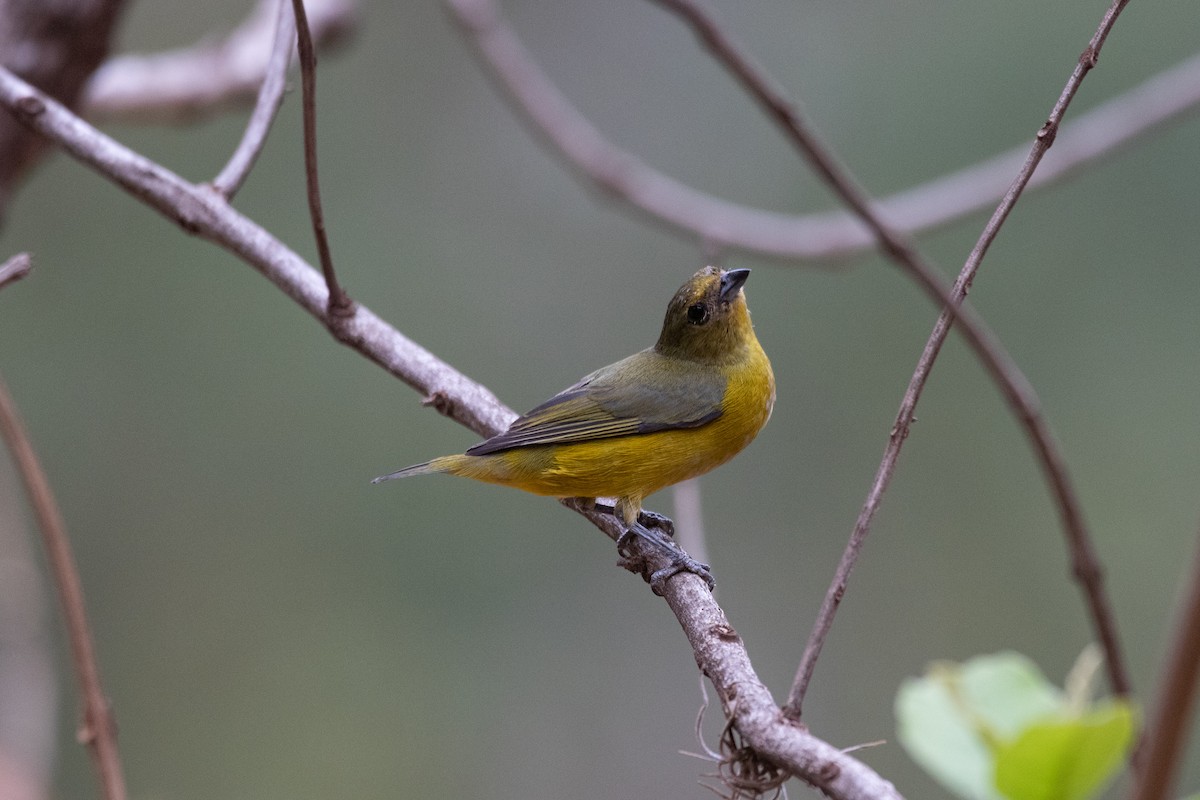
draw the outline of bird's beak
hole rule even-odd
[[[718,297],[720,301],[724,303],[731,302],[737,295],[746,281],[751,271],[750,269],[744,268],[726,271],[722,271],[720,279],[721,283]]]

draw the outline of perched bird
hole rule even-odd
[[[671,299],[657,344],[594,372],[515,420],[506,431],[471,447],[464,454],[444,456],[376,478],[373,482],[431,473],[446,473],[556,497],[615,498],[614,512],[627,529],[618,544],[623,555],[630,535],[639,535],[670,551],[673,566],[652,576],[651,584],[659,593],[665,580],[682,569],[698,573],[712,585],[710,570],[682,553],[661,530],[666,519],[641,512],[644,498],[662,488],[707,472],[730,459],[749,443],[769,419],[775,399],[774,377],[767,357],[755,336],[742,287],[751,270],[705,267],[690,278]]]

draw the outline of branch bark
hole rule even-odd
[[[49,484],[21,422],[16,408],[4,384],[0,378],[0,433],[12,454],[34,510],[65,620],[75,670],[84,704],[83,720],[79,730],[79,738],[87,747],[94,763],[105,800],[124,800],[126,793],[122,766],[117,745],[115,721],[101,682],[95,647],[87,617],[81,582],[61,515]]]
[[[574,107],[536,63],[493,0],[444,0],[450,13],[476,51],[488,75],[496,81],[520,115],[575,173],[598,190],[669,228],[702,239],[709,248],[747,252],[788,261],[822,263],[855,255],[876,247],[871,231],[854,215],[844,211],[794,215],[733,203],[690,187],[662,173],[610,142]],[[1173,120],[1200,104],[1200,56],[1195,56],[1084,114],[1060,131],[1055,149],[1029,183],[1032,189],[1060,179]],[[904,235],[939,228],[992,206],[1002,198],[1028,151],[1021,146],[873,202],[878,215],[890,228]]]
[[[891,227],[877,212],[872,200],[799,111],[758,67],[735,45],[716,22],[691,0],[654,0],[686,21],[705,47],[726,68],[775,123],[832,190],[871,232],[880,250],[935,300],[945,305],[903,399],[882,464],[852,534],[802,656],[784,713],[799,720],[804,693],[849,577],[869,530],[870,523],[889,482],[899,450],[907,436],[922,389],[951,326],[956,323],[1027,433],[1058,509],[1073,564],[1101,645],[1114,692],[1122,697],[1131,691],[1110,605],[1104,590],[1101,570],[1060,448],[1041,411],[1040,402],[1028,381],[981,319],[965,303],[966,294],[984,255],[1056,134],[1061,118],[1087,72],[1094,66],[1106,36],[1128,0],[1114,0],[1045,124],[1040,130],[1031,154],[973,249],[953,287],[944,286],[933,265],[905,235]]]
[[[268,134],[282,103],[286,82],[287,71],[296,39],[294,16],[289,10],[288,0],[275,0],[277,8],[274,40],[251,118],[235,151],[226,165],[212,182],[213,187],[229,200],[237,192],[253,167],[264,145]]]
[[[1179,767],[1179,757],[1185,744],[1200,679],[1200,545],[1194,556],[1186,596],[1176,618],[1172,642],[1168,651],[1153,708],[1149,715],[1140,757],[1140,771],[1130,796],[1134,800],[1165,800],[1170,797],[1175,777]]]
[[[146,55],[128,54],[117,56],[105,62],[88,82],[81,108],[83,115],[96,120],[189,120],[219,113],[233,105],[247,104],[253,101],[266,74],[275,22],[276,4],[270,0],[261,0],[246,20],[225,37],[207,39],[191,47]],[[316,47],[332,47],[350,35],[356,26],[356,3],[352,0],[307,0],[306,5]]]
[[[331,329],[326,286],[320,274],[265,230],[235,210],[214,190],[193,184],[109,138],[9,72],[0,69],[0,104],[31,128],[62,146],[73,157],[105,176],[189,232],[218,245],[252,266],[326,327]],[[702,580],[685,572],[666,582],[666,598],[691,642],[698,665],[713,681],[729,713],[752,748],[834,799],[900,798],[893,786],[862,763],[786,720],[752,669],[747,652]],[[430,405],[484,437],[504,429],[517,416],[491,393],[400,333],[364,306],[356,304],[353,315],[337,322],[337,339],[419,391]],[[612,517],[586,508],[577,509],[613,539],[620,533]],[[653,570],[667,566],[666,555],[654,548],[641,552]]]

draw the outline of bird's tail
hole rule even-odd
[[[377,484],[385,481],[419,475],[446,472],[449,465],[444,462],[448,460],[444,458],[437,458],[430,461],[410,466],[395,472],[374,478],[370,483]]]

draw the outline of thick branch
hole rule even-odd
[[[184,120],[219,113],[229,107],[253,102],[266,73],[275,26],[277,4],[270,0],[262,0],[240,26],[225,37],[208,39],[188,48],[147,55],[128,54],[114,57],[98,68],[87,85],[82,104],[83,115],[96,119],[147,119]],[[329,47],[343,40],[354,30],[356,22],[355,0],[309,0],[305,3],[316,47]]]
[[[123,4],[120,0],[77,0],[54,2],[35,0],[9,0],[0,4],[0,64],[71,108],[76,106],[83,84],[107,55],[111,32]],[[22,177],[41,157],[45,142],[8,117],[0,119],[0,217],[5,211],[9,198]]]
[[[188,231],[225,248],[256,269],[327,327],[327,290],[321,275],[266,231],[236,211],[221,196],[205,187],[193,185],[166,169],[118,144],[5,70],[0,70],[0,103],[27,124]],[[757,751],[835,798],[899,798],[894,788],[861,762],[783,720],[779,710],[750,667],[749,656],[700,578],[684,573],[666,582],[666,597],[692,643],[698,665],[711,678],[746,739]],[[486,437],[503,429],[517,416],[485,389],[407,338],[360,304],[351,316],[338,323],[338,339],[420,391],[440,411]],[[616,537],[614,518],[586,509],[580,511],[610,536]],[[656,550],[642,553],[652,565],[667,566],[664,554]]]

